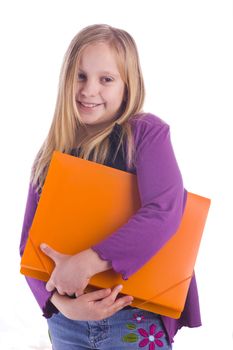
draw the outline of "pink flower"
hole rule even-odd
[[[139,323],[143,321],[145,318],[143,315],[135,314],[133,315],[134,319],[135,320]]]
[[[142,328],[139,328],[138,330],[139,334],[143,336],[146,339],[141,340],[139,344],[139,347],[144,347],[149,344],[149,350],[155,350],[155,343],[158,347],[162,347],[164,345],[162,341],[157,338],[161,338],[164,334],[163,330],[156,333],[155,334],[156,329],[156,325],[155,324],[151,324],[149,331],[149,335],[147,331]]]

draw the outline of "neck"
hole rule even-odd
[[[91,136],[96,133],[102,130],[103,130],[110,125],[112,121],[107,121],[109,122],[104,122],[96,124],[86,124],[86,130],[87,134]]]

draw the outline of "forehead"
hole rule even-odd
[[[90,45],[84,49],[80,57],[79,63],[78,66],[79,69],[89,73],[93,72],[111,72],[119,75],[119,71],[116,58],[113,51],[108,44],[104,43],[96,43],[98,44],[94,44]]]

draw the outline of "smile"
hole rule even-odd
[[[94,108],[102,104],[87,103],[82,102],[78,101],[78,103],[83,107],[92,109],[90,108]]]

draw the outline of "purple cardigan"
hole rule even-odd
[[[132,127],[136,153],[136,159],[135,168],[126,170],[136,174],[141,201],[141,207],[126,223],[104,240],[92,247],[102,259],[110,261],[114,270],[122,275],[125,280],[142,267],[172,236],[176,231],[181,220],[186,201],[187,192],[183,185],[183,181],[174,153],[171,142],[169,125],[155,115],[149,114],[133,116],[130,122]],[[161,318],[166,329],[171,344],[178,329],[184,326],[195,327],[201,326],[199,303],[195,275],[191,281],[184,309],[179,320],[163,316]],[[34,295],[46,318],[51,317],[53,313],[58,311],[50,301],[51,293],[46,291],[44,282],[31,278],[25,277]],[[20,246],[20,256],[23,252],[40,196],[30,184],[23,224]],[[116,136],[117,130],[114,126],[111,136]],[[120,126],[116,122],[115,126]]]

